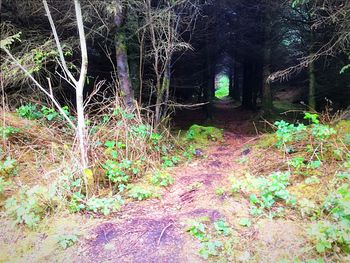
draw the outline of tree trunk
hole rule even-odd
[[[77,117],[78,123],[77,125],[80,148],[82,160],[82,165],[84,169],[88,169],[87,142],[87,134],[85,122],[84,109],[84,101],[83,94],[86,77],[87,73],[88,63],[88,59],[86,42],[82,16],[80,3],[78,0],[74,0],[76,16],[79,34],[81,52],[82,60],[81,65],[80,76],[78,82],[76,86],[76,95],[77,113]]]
[[[116,31],[115,40],[116,57],[117,67],[117,73],[120,87],[122,91],[124,97],[124,101],[127,107],[133,108],[134,104],[134,94],[130,77],[127,50],[125,33],[123,27],[125,22],[126,14],[125,7],[115,16],[115,22],[117,33]]]
[[[253,82],[252,84],[253,72],[254,72],[252,62],[252,61],[247,59],[244,61],[243,70],[243,81],[242,100],[242,107],[248,109],[252,109],[253,105],[252,100],[253,102]]]
[[[316,108],[316,101],[315,97],[316,87],[316,82],[315,65],[313,60],[309,65],[308,71],[309,79],[309,92],[308,101],[308,105],[311,110],[315,110]]]
[[[165,67],[165,70],[163,76],[161,87],[157,89],[159,91],[157,95],[155,111],[155,125],[157,126],[161,121],[162,116],[164,116],[164,114],[167,110],[167,106],[166,105],[162,105],[163,102],[167,103],[169,98],[170,79],[171,77],[171,65],[170,60]]]

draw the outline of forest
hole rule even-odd
[[[0,0],[0,95],[0,262],[90,262],[151,263],[218,262],[311,263],[350,262],[350,0]]]

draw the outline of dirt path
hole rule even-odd
[[[241,172],[248,168],[238,161],[243,158],[248,158],[253,150],[248,144],[254,144],[258,137],[245,134],[240,123],[247,124],[245,116],[231,114],[235,118],[234,122],[229,121],[223,124],[230,132],[224,132],[224,142],[212,146],[203,153],[205,157],[197,159],[192,162],[173,169],[172,174],[176,182],[167,189],[160,199],[154,199],[127,204],[113,219],[101,223],[90,230],[89,238],[85,238],[79,249],[74,261],[81,262],[131,262],[135,263],[148,262],[156,263],[181,262],[208,262],[197,255],[201,244],[185,231],[189,220],[204,217],[209,218],[211,222],[221,219],[225,220],[234,230],[238,235],[235,243],[239,243],[232,254],[223,258],[209,258],[209,262],[275,262],[300,256],[305,246],[305,239],[302,235],[302,224],[284,219],[274,220],[258,219],[252,227],[241,227],[238,222],[242,218],[249,218],[249,201],[242,196],[218,195],[215,190],[222,187],[229,190],[237,171]]]
[[[175,168],[173,172],[175,183],[165,191],[163,198],[131,203],[122,209],[115,219],[104,222],[91,230],[91,237],[85,241],[78,256],[86,262],[202,262],[201,258],[197,256],[198,244],[185,231],[188,219],[206,216],[212,221],[223,219],[230,221],[231,214],[240,214],[248,212],[248,202],[243,199],[228,206],[225,196],[219,196],[215,194],[215,189],[228,183],[228,176],[236,169],[240,168],[236,161],[243,154],[248,154],[249,150],[242,152],[242,146],[255,138],[242,136],[232,133],[225,133],[225,143],[213,146],[204,153],[208,157],[199,159],[189,164]]]

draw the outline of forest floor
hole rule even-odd
[[[90,215],[64,213],[44,220],[40,228],[33,232],[25,231],[21,228],[9,230],[11,222],[2,218],[0,226],[0,242],[7,245],[0,247],[0,253],[6,253],[7,257],[3,255],[3,262],[150,262],[292,262],[314,258],[315,254],[306,236],[307,222],[294,213],[287,212],[283,217],[269,218],[264,216],[252,217],[249,212],[250,205],[248,193],[241,192],[230,194],[231,185],[238,181],[247,179],[250,175],[266,174],[283,162],[271,149],[262,149],[256,146],[262,138],[256,132],[255,124],[245,121],[255,114],[236,109],[232,115],[232,109],[223,103],[218,105],[214,116],[218,126],[224,127],[224,140],[215,142],[206,148],[197,149],[201,157],[168,170],[175,182],[164,190],[161,197],[128,203],[117,212],[106,217],[94,217]],[[54,237],[59,233],[73,233],[80,237],[78,243],[64,251],[56,248]],[[196,238],[196,233],[189,231],[190,227],[199,224],[205,226],[206,239]],[[187,112],[179,115],[181,126],[186,126],[188,121],[193,121],[193,116]],[[227,225],[231,229],[224,235],[218,235],[216,225],[218,221],[225,222],[221,230],[225,233]],[[201,249],[203,254],[216,255],[208,259],[198,256]],[[217,254],[214,243],[218,241],[223,245]],[[318,189],[306,188],[310,195],[317,194]],[[191,111],[200,122],[199,112]],[[204,243],[208,246],[203,250]],[[13,253],[20,256],[15,258]]]

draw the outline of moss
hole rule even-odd
[[[277,142],[277,138],[275,134],[264,134],[260,139],[257,145],[258,148],[268,148],[274,146]]]
[[[223,141],[223,130],[218,128],[209,126],[207,127],[194,124],[189,129],[186,134],[186,140],[198,145],[207,145],[211,142],[216,141]]]
[[[335,128],[341,140],[342,139],[346,145],[350,145],[350,121],[348,120],[342,120],[336,124]]]

